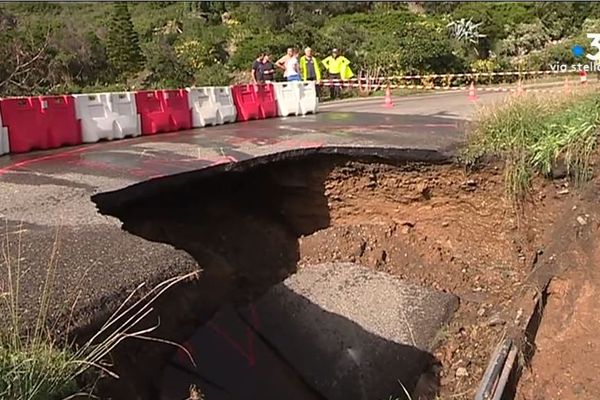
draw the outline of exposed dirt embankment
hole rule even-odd
[[[444,367],[442,373],[442,392],[453,398],[471,398],[492,350],[501,338],[515,313],[518,299],[526,292],[525,282],[538,255],[543,253],[545,240],[570,193],[565,182],[536,182],[531,202],[519,213],[505,200],[503,175],[499,169],[491,167],[469,174],[454,165],[436,166],[413,164],[401,166],[351,163],[334,169],[325,184],[331,211],[331,226],[300,240],[301,266],[328,260],[355,261],[398,276],[416,283],[457,294],[461,300],[461,307],[449,327],[439,337],[437,355]]]
[[[259,296],[298,269],[322,262],[339,260],[356,262],[402,277],[409,281],[458,294],[461,306],[453,321],[438,338],[436,355],[442,363],[442,393],[458,398],[471,398],[492,349],[503,333],[513,301],[524,291],[522,285],[536,258],[544,249],[543,236],[558,214],[564,198],[570,197],[562,183],[538,184],[531,202],[520,215],[504,200],[503,176],[497,169],[491,168],[469,174],[457,166],[399,162],[382,164],[380,160],[353,160],[348,157],[323,155],[276,162],[248,169],[189,179],[186,183],[116,207],[105,207],[122,220],[127,231],[152,241],[168,243],[191,254],[203,270],[199,278],[171,291],[155,305],[154,321],[160,317],[160,326],[152,335],[182,343],[226,301],[241,304]],[[115,398],[157,398],[156,384],[162,366],[176,349],[171,346],[132,340],[115,353],[117,369],[125,375],[120,387],[113,382],[109,385]]]
[[[542,287],[549,282],[545,295],[541,321],[534,337],[529,338],[527,358],[518,388],[516,400],[566,399],[598,399],[600,395],[600,383],[596,375],[600,365],[600,343],[598,339],[600,321],[597,317],[597,311],[600,307],[600,247],[598,243],[598,234],[600,227],[600,209],[597,204],[600,193],[600,178],[595,178],[570,205],[554,227],[554,232],[547,238],[548,249],[531,278],[531,284]]]

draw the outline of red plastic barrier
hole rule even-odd
[[[150,135],[162,132],[170,132],[170,126],[169,115],[164,108],[164,104],[162,100],[162,94],[158,91],[141,91],[135,93],[135,99],[138,113],[139,113],[141,121],[142,135]]]
[[[50,147],[60,147],[66,145],[74,145],[82,143],[80,122],[76,116],[75,105],[75,101],[72,96],[65,95],[61,96],[42,96],[40,99],[42,104],[42,108],[49,132]]]
[[[0,100],[0,110],[4,124],[8,129],[9,134],[10,152],[15,153],[27,152],[35,149],[47,149],[59,147],[66,145],[75,145],[81,143],[81,130],[80,123],[75,114],[74,98],[70,96],[38,96],[40,97],[14,98]]]
[[[165,108],[169,114],[170,127],[172,131],[192,128],[192,118],[191,109],[189,106],[187,92],[181,88],[177,90],[164,90],[160,91],[164,102]]]
[[[257,97],[259,106],[260,118],[269,118],[277,116],[277,106],[274,87],[271,83],[266,84],[256,85]]]
[[[237,112],[237,121],[246,121],[261,118],[257,96],[254,85],[248,84],[244,85],[238,85],[232,86],[232,95]]]
[[[179,130],[192,128],[192,119],[186,91],[184,90],[158,90],[154,91],[144,91],[136,92],[135,95],[137,110],[141,118],[143,136],[159,133],[171,132]]]

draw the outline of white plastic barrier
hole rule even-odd
[[[236,121],[237,113],[236,108],[234,104],[232,95],[230,87],[207,87],[209,94],[211,99],[217,107],[218,111],[218,122],[219,124],[235,122]]]
[[[3,126],[1,116],[0,117],[0,155],[7,154],[10,150],[8,132],[8,128],[7,128]]]
[[[141,124],[140,117],[137,112],[134,93],[123,92],[121,93],[109,93],[87,94],[74,95],[76,112],[77,118],[81,120],[82,138],[83,143],[89,143],[96,142],[102,139],[110,140],[123,138],[129,136],[133,137],[141,135]]]
[[[299,99],[301,114],[305,115],[309,113],[316,114],[318,107],[318,100],[315,82],[311,81],[312,82],[302,82],[302,85],[300,89]]]
[[[300,95],[303,84],[302,82],[274,82],[275,94],[277,102],[278,115],[283,117],[291,115],[298,115],[303,114],[300,105]]]
[[[212,89],[214,88],[206,87],[199,88],[187,88],[188,96],[188,101],[191,108],[192,116],[192,126],[196,128],[199,127],[203,127],[209,125],[215,125],[221,123],[219,120],[219,112],[215,97],[211,95]]]

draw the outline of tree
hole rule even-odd
[[[478,29],[482,23],[482,22],[475,24],[469,19],[467,22],[464,18],[459,20],[448,23],[447,26],[450,36],[457,41],[463,46],[469,46],[474,45],[473,48],[476,54],[478,54],[477,46],[480,39],[486,37],[486,35],[479,33]]]
[[[550,40],[550,37],[540,19],[533,22],[516,26],[512,33],[500,42],[498,48],[498,52],[501,56],[516,57],[522,57],[535,50],[544,48]]]
[[[123,2],[114,3],[113,15],[109,23],[107,38],[107,53],[110,65],[120,77],[124,77],[135,74],[141,70],[144,61],[139,44],[139,40],[137,34],[134,29],[127,3]]]

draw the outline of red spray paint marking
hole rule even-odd
[[[74,160],[74,164],[81,166],[88,167],[92,169],[108,170],[125,171],[134,176],[142,178],[147,178],[158,171],[149,171],[142,168],[129,168],[100,162],[85,160]]]
[[[246,330],[247,346],[247,350],[229,335],[229,333],[227,332],[214,322],[209,322],[207,325],[214,331],[220,335],[225,341],[229,343],[231,347],[237,351],[241,356],[247,360],[249,366],[253,367],[256,361],[254,349],[254,341],[252,329],[248,328]]]
[[[250,303],[250,317],[253,328],[246,328],[245,332],[246,338],[246,348],[237,341],[224,329],[214,322],[208,322],[207,326],[222,337],[227,343],[247,361],[250,367],[254,367],[256,364],[255,340],[254,329],[258,329],[259,325],[259,320],[257,311],[254,304]],[[177,353],[178,359],[180,362],[185,363],[189,358],[182,349],[179,349]],[[183,345],[195,358],[195,354],[191,344],[186,341]]]
[[[255,306],[254,303],[250,303],[250,308],[252,327],[253,325],[254,329],[259,329],[259,320],[257,311]]]
[[[95,144],[93,145],[88,145],[85,147],[75,149],[47,155],[29,159],[14,163],[5,167],[0,168],[0,176],[6,173],[16,169],[25,167],[31,164],[34,164],[38,162],[63,158],[75,154],[87,151],[100,145],[101,144]]]

